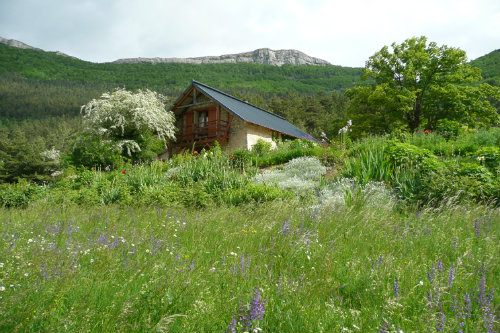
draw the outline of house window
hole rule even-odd
[[[198,114],[198,126],[199,128],[203,128],[207,126],[208,118],[208,113],[205,109],[204,111],[199,111]]]

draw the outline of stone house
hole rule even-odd
[[[175,102],[170,110],[175,114],[177,131],[176,141],[169,143],[168,150],[160,154],[161,159],[186,149],[200,150],[204,148],[208,148],[217,141],[225,152],[240,148],[250,149],[260,139],[274,144],[273,139],[292,138],[311,138],[308,134],[293,125],[280,116],[269,112],[218,90],[196,81],[192,81],[190,85]]]

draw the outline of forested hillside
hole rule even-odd
[[[230,64],[208,64],[196,65],[172,63],[166,64],[136,63],[138,64],[94,63],[57,55],[54,53],[20,49],[0,44],[0,73],[13,72],[30,79],[54,80],[66,80],[74,82],[84,82],[96,84],[112,84],[132,89],[141,88],[150,88],[168,95],[176,94],[184,89],[187,85],[193,79],[224,89],[238,89],[268,93],[285,93],[291,90],[301,93],[314,93],[319,91],[350,88],[358,79],[362,69],[337,66],[294,66],[286,65],[281,67],[246,63]]]
[[[496,86],[500,86],[500,49],[496,49],[498,50],[493,51],[470,62],[472,66],[480,68],[483,78],[485,82]]]

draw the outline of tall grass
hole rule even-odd
[[[326,209],[304,210],[300,204],[275,202],[267,204],[200,210],[192,209],[97,207],[91,210],[79,207],[31,206],[24,210],[0,209],[1,240],[0,245],[0,332],[73,332],[77,331],[108,332],[187,332],[226,331],[234,318],[235,331],[246,331],[248,322],[239,318],[242,309],[252,310],[257,289],[263,304],[263,319],[252,318],[251,330],[259,328],[266,332],[348,332],[401,331],[406,332],[441,331],[488,332],[498,330],[499,287],[500,215],[499,210],[478,206],[452,206],[440,209],[426,209],[413,213],[375,205],[368,208],[363,203]]]

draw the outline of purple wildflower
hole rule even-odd
[[[454,278],[455,269],[452,263],[451,265],[448,278],[448,287],[450,287],[451,288]]]
[[[437,263],[437,268],[441,273],[443,270],[443,264],[441,260],[439,259]]]
[[[471,317],[472,309],[470,295],[469,293],[465,293],[464,298],[464,315],[467,317]]]
[[[288,219],[286,219],[283,223],[281,232],[282,234],[286,234],[290,232],[290,224]]]
[[[387,322],[382,325],[382,326],[378,331],[378,333],[389,333],[390,323]]]
[[[433,265],[430,271],[427,272],[427,276],[430,283],[432,283],[434,281],[435,273],[435,269],[434,265]]]
[[[232,320],[229,325],[228,330],[227,332],[230,333],[236,333],[236,326],[237,322],[234,316],[233,316]]]
[[[478,239],[480,237],[480,233],[481,229],[480,231],[479,219],[477,217],[474,221],[475,235]]]
[[[258,320],[262,320],[263,319],[263,315],[265,311],[264,306],[265,303],[261,300],[259,289],[260,288],[256,288],[255,291],[254,296],[250,304],[250,316],[251,320],[258,319]]]
[[[265,303],[261,298],[258,286],[255,290],[254,295],[249,305],[242,305],[240,302],[239,311],[239,322],[248,328],[248,332],[252,330],[253,322],[255,320],[262,320],[264,315],[265,311],[264,307]],[[236,324],[234,321],[234,325],[230,324],[230,328]]]
[[[444,328],[445,324],[446,318],[445,314],[443,312],[439,312],[437,317],[436,320],[437,321],[436,326],[436,331],[438,332],[442,332]]]
[[[399,297],[399,281],[397,277],[396,278],[393,284],[393,289],[395,297]]]
[[[240,259],[240,271],[243,276],[245,272],[245,257],[243,253]]]

